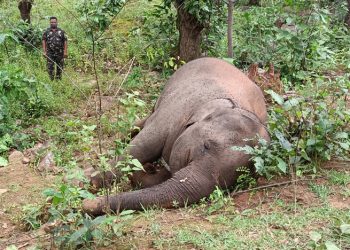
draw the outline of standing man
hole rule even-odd
[[[50,27],[44,33],[42,39],[42,43],[44,55],[47,59],[47,66],[49,75],[51,80],[58,79],[56,80],[61,80],[61,76],[64,64],[64,60],[67,56],[67,38],[64,31],[57,27],[57,17],[50,17]],[[56,69],[56,75],[55,72],[55,67]]]

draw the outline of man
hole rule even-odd
[[[56,80],[61,80],[61,76],[64,64],[64,60],[67,56],[67,38],[64,31],[57,27],[57,17],[50,17],[50,27],[44,33],[42,39],[42,43],[44,55],[47,59],[47,66],[49,75],[51,80],[58,79]],[[56,69],[56,75],[55,72],[55,67]]]

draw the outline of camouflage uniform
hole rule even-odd
[[[47,66],[49,75],[51,80],[57,79],[61,80],[61,74],[63,69],[64,63],[64,44],[67,40],[65,33],[62,29],[58,28],[56,28],[55,32],[53,29],[49,28],[44,32],[42,39],[45,40],[47,49]],[[56,78],[55,75],[55,64],[56,66]]]

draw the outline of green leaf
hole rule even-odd
[[[335,137],[335,139],[348,139],[349,135],[347,132],[338,132]]]
[[[300,101],[300,99],[298,98],[293,98],[291,99],[290,99],[285,102],[284,101],[283,108],[286,110],[290,110],[294,107],[298,105],[299,105]]]
[[[15,245],[11,245],[7,247],[6,246],[6,250],[18,250],[18,249]]]
[[[308,146],[312,146],[316,144],[318,141],[316,138],[309,138],[307,141],[306,145]]]
[[[0,156],[0,167],[4,167],[8,165],[8,161],[3,157]]]
[[[94,226],[101,224],[105,222],[106,218],[105,214],[104,216],[100,216],[96,218],[92,221],[92,225],[96,225]]]
[[[286,173],[287,169],[287,165],[286,162],[279,157],[276,157],[278,161],[278,165],[277,165],[280,170],[284,173]]]
[[[278,139],[282,147],[289,152],[292,151],[292,145],[284,136],[281,132],[277,130],[276,132],[275,130],[275,135]]]
[[[344,234],[350,234],[350,224],[344,224],[340,226],[341,233]]]
[[[55,195],[56,191],[54,189],[50,188],[46,189],[41,193],[45,196],[50,197]]]
[[[334,243],[330,241],[326,241],[325,244],[327,250],[342,250],[336,246],[335,243]]]
[[[279,105],[283,105],[284,101],[283,97],[272,90],[266,90],[265,92],[269,94],[270,94],[270,95],[274,101],[278,103]]]
[[[260,157],[255,157],[254,156],[253,161],[256,163],[254,164],[256,169],[258,173],[262,173],[264,168],[264,160]]]
[[[311,239],[312,240],[316,243],[322,238],[321,234],[317,232],[313,231],[312,230],[309,234],[309,235]]]
[[[131,162],[131,164],[135,166],[136,167],[132,169],[136,170],[144,170],[143,165],[136,159],[132,159]]]
[[[3,33],[1,34],[0,35],[0,44],[4,43],[7,37],[9,37],[9,34]]]
[[[70,242],[74,243],[78,241],[80,242],[83,237],[88,232],[88,228],[87,227],[83,227],[81,228],[70,236],[69,242]]]
[[[339,145],[345,150],[349,150],[350,148],[349,143],[344,143],[340,142]]]
[[[120,171],[125,172],[130,172],[132,170],[130,166],[127,166],[120,169],[122,170]]]
[[[129,215],[135,213],[135,210],[126,210],[122,211],[119,215],[120,216],[124,216]]]

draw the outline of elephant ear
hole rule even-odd
[[[196,122],[201,121],[216,113],[220,112],[222,110],[228,108],[234,108],[235,104],[233,100],[229,99],[214,99],[193,109],[193,112],[185,126],[188,127]]]

